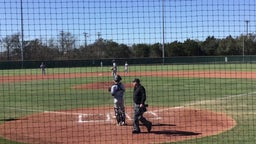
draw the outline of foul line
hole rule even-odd
[[[226,97],[222,97],[214,99],[215,100],[210,100],[198,101],[189,103],[182,106],[173,107],[161,109],[155,110],[152,112],[161,112],[170,110],[175,109],[186,108],[184,107],[192,106],[200,104],[205,104],[213,102],[211,101],[222,100],[232,98],[245,96],[250,95],[256,94],[256,92],[250,92],[252,93],[247,93],[235,95],[227,95]]]
[[[193,102],[188,104],[185,104],[183,107],[196,105],[201,104],[205,104],[210,103],[214,101],[222,100],[232,98],[239,97],[243,97],[244,96],[256,94],[256,92],[250,92],[252,93],[247,93],[235,95],[227,95],[226,97],[222,97],[210,100],[206,100]]]
[[[19,108],[13,107],[1,107],[4,108],[12,110],[15,110],[27,112],[39,112],[46,113],[59,114],[74,115],[79,115],[84,113],[78,113],[68,112],[64,112],[52,111],[42,110],[28,109]]]

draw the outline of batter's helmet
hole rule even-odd
[[[120,75],[116,75],[114,79],[115,82],[120,82],[122,79]]]

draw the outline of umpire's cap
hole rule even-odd
[[[114,79],[115,82],[120,82],[122,79],[120,75],[116,75]]]
[[[136,78],[131,82],[133,82],[140,83],[140,79]]]

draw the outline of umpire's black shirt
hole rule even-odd
[[[139,84],[134,87],[133,96],[133,100],[135,104],[144,104],[146,100],[146,93],[145,88],[141,85]]]

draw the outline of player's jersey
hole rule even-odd
[[[114,98],[118,99],[123,98],[124,92],[125,92],[125,88],[123,84],[121,83],[117,84],[112,85],[111,89],[111,93]]]
[[[115,61],[113,64],[113,71],[117,71],[117,67]]]

